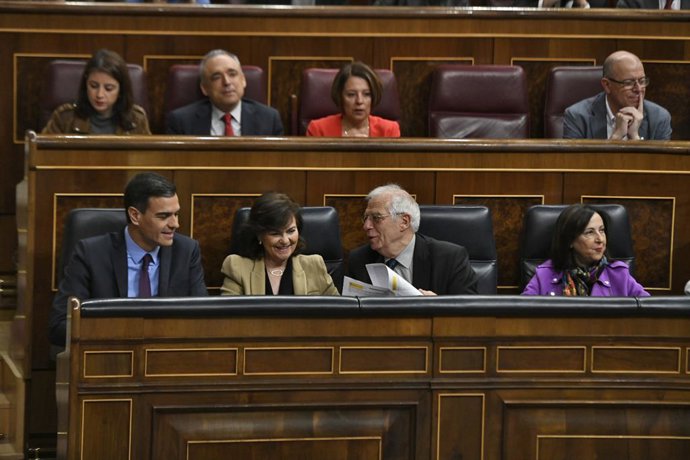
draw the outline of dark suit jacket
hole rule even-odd
[[[73,254],[65,269],[65,273],[53,302],[49,323],[49,336],[51,343],[60,346],[65,346],[66,328],[66,312],[68,297],[75,296],[82,300],[102,298],[126,298],[128,293],[128,281],[126,245],[123,230],[81,240],[76,246]],[[172,246],[161,246],[159,254],[160,265],[158,285],[159,297],[208,296],[205,284],[199,246],[196,241],[176,233]]]
[[[413,286],[419,289],[431,290],[439,295],[477,294],[477,279],[476,275],[471,267],[467,250],[463,247],[452,243],[437,240],[417,233],[413,257]],[[373,263],[383,263],[385,258],[377,252],[371,249],[369,245],[364,245],[352,251],[349,256],[347,275],[364,282],[372,283],[366,269],[366,264]]]
[[[606,110],[605,93],[602,92],[595,96],[581,101],[567,108],[564,114],[563,138],[570,139],[607,139]],[[661,106],[645,99],[643,105],[643,114],[644,118],[639,129],[639,135],[645,139],[654,140],[669,140],[671,136],[671,117],[669,112]]]
[[[650,9],[659,9],[659,0],[618,0],[616,7],[619,8],[627,8]],[[690,9],[690,0],[681,0],[680,10]]]
[[[166,121],[166,133],[171,134],[205,136],[210,136],[212,105],[209,99],[205,98],[170,112]],[[283,126],[278,112],[273,108],[249,99],[242,99],[241,127],[243,136],[279,136],[283,134]]]

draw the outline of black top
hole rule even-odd
[[[280,282],[279,289],[277,295],[294,295],[292,276],[292,259],[290,258],[287,263],[286,267]],[[270,281],[268,271],[266,271],[265,278],[265,291],[266,295],[273,295],[272,287]]]

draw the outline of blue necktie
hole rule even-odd
[[[148,270],[149,265],[153,260],[151,255],[148,253],[142,258],[142,265],[139,283],[139,298],[147,298],[151,297],[151,288]]]
[[[394,258],[392,258],[388,260],[384,263],[392,270],[395,270],[395,267],[400,263]]]

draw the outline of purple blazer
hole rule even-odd
[[[632,276],[629,271],[629,267],[624,262],[615,261],[605,267],[596,283],[592,288],[591,296],[612,297],[641,297],[650,295]],[[537,267],[536,272],[523,291],[521,295],[538,295],[563,296],[562,272],[555,271],[551,259],[547,261]]]

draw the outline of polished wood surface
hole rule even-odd
[[[564,299],[536,298],[529,308],[523,299],[451,298],[440,304],[432,299],[378,301],[373,312],[363,303],[335,316],[328,313],[328,299],[320,299],[324,309],[304,308],[312,299],[301,298],[287,306],[275,298],[273,313],[250,313],[257,300],[238,297],[216,302],[211,315],[197,299],[168,300],[168,307],[190,311],[182,317],[159,308],[155,314],[144,313],[152,304],[132,299],[124,303],[130,314],[87,316],[74,300],[72,339],[60,362],[60,452],[68,458],[129,458],[133,460],[161,458],[402,459],[479,460],[593,458],[684,460],[690,455],[690,411],[688,344],[690,339],[687,298],[677,298],[648,315],[633,299],[594,299],[578,307],[569,307]]]

